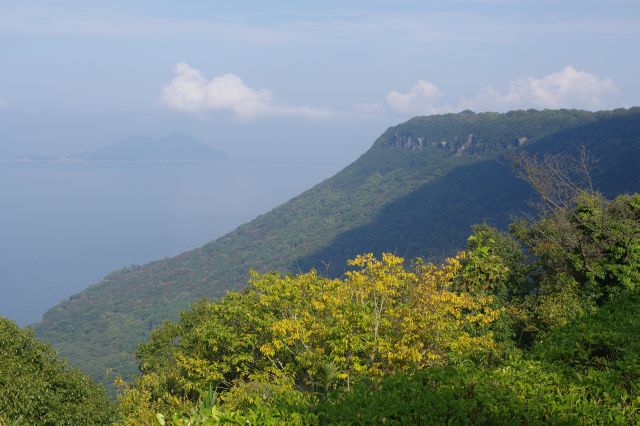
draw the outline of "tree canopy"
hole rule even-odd
[[[48,425],[111,424],[115,419],[115,410],[105,396],[103,386],[94,384],[90,378],[76,369],[70,368],[58,360],[55,353],[50,346],[37,341],[30,330],[22,330],[14,322],[0,317],[0,424],[5,423]]]
[[[244,292],[231,292],[218,301],[197,303],[175,323],[167,322],[137,352],[142,375],[133,383],[125,385],[119,400],[124,418],[133,423],[154,420],[162,424],[239,424],[412,423],[539,424],[558,423],[629,424],[640,420],[640,371],[637,361],[640,255],[640,195],[621,195],[610,201],[594,191],[578,186],[542,209],[539,219],[514,222],[511,235],[486,225],[476,226],[463,251],[441,263],[428,263],[419,258],[410,263],[390,253],[360,255],[349,261],[343,278],[324,277],[314,270],[300,274],[253,273]],[[616,321],[620,329],[607,331],[607,321]]]

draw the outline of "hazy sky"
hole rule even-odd
[[[347,162],[366,149],[386,127],[416,115],[471,109],[476,111],[539,108],[579,107],[591,110],[640,104],[640,4],[637,0],[567,1],[530,0],[336,1],[307,2],[293,1],[56,1],[0,0],[0,157],[12,157],[28,153],[67,154],[93,149],[136,132],[154,136],[173,131],[190,133],[237,156]]]

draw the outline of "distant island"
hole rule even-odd
[[[202,142],[193,136],[178,133],[174,133],[158,138],[152,138],[141,135],[133,135],[97,150],[65,157],[34,155],[27,155],[22,157],[22,161],[105,161],[128,162],[184,162],[221,160],[227,158],[226,153]]]

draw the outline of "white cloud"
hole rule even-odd
[[[531,108],[580,108],[592,110],[612,106],[619,89],[611,79],[601,78],[585,71],[579,71],[569,65],[560,71],[538,78],[531,77],[521,78],[511,81],[505,93],[491,86],[486,87],[470,98],[462,98],[457,105],[441,105],[440,101],[444,95],[442,91],[432,83],[421,80],[406,94],[393,90],[387,96],[387,103],[396,112],[406,114],[435,114],[470,109],[478,112],[485,111],[502,111]]]
[[[230,111],[238,118],[247,120],[266,115],[294,115],[312,118],[322,118],[330,115],[330,111],[310,107],[288,106],[276,102],[273,95],[269,90],[261,89],[254,89],[246,85],[239,76],[230,73],[215,77],[209,80],[203,76],[201,72],[185,63],[178,63],[175,68],[176,76],[171,83],[163,88],[162,102],[170,108],[187,112],[198,113],[209,110]]]
[[[443,95],[442,91],[432,83],[423,80],[419,80],[416,85],[412,87],[410,91],[406,93],[402,93],[394,90],[388,93],[387,98],[387,102],[390,107],[397,112],[404,113],[432,114],[438,112],[436,105]]]
[[[601,79],[593,74],[583,71],[579,71],[569,65],[562,70],[539,78],[530,77],[517,79],[511,82],[507,93],[502,93],[492,87],[485,88],[473,97],[461,100],[460,105],[461,109],[486,110],[504,110],[518,108],[577,108],[596,109],[606,106],[614,99],[618,92],[617,87],[611,79]]]
[[[0,108],[4,108],[8,106],[8,103],[5,101],[1,99],[0,100]]]

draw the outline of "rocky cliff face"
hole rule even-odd
[[[422,149],[426,144],[425,138],[419,137],[415,137],[407,135],[396,134],[394,140],[393,138],[389,145],[393,147],[411,150],[412,151],[417,151]]]
[[[452,155],[456,156],[471,155],[485,157],[488,153],[488,144],[482,137],[475,133],[471,132],[465,136],[461,135],[453,136],[447,139],[441,138],[431,138],[427,135],[422,136],[418,136],[399,133],[394,134],[385,145],[390,147],[409,150],[415,152],[423,149],[428,146],[434,146],[443,151],[445,155]],[[516,147],[520,147],[530,142],[529,138],[523,135],[515,138],[507,144],[507,148]]]

